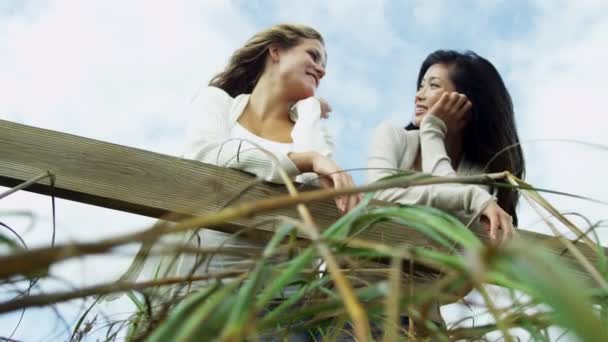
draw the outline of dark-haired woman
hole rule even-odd
[[[466,175],[490,172],[509,171],[520,178],[524,171],[524,160],[516,128],[511,98],[499,73],[490,62],[474,53],[439,50],[429,55],[422,64],[418,77],[415,99],[415,114],[411,124],[406,129],[386,123],[379,125],[374,132],[368,158],[368,181],[372,182],[401,170],[412,170],[440,176]],[[514,233],[513,224],[517,224],[516,208],[518,200],[517,192],[506,188],[491,189],[483,186],[454,184],[444,184],[398,189],[388,189],[375,194],[378,199],[406,204],[425,204],[451,212],[466,223],[479,216],[489,232],[490,238],[499,243],[508,240]],[[504,151],[500,151],[509,146],[514,146]]]

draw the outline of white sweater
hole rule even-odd
[[[331,157],[333,150],[333,145],[330,135],[321,120],[321,110],[319,101],[314,98],[308,98],[297,103],[291,113],[291,117],[295,124],[291,134],[293,142],[287,151],[269,150],[278,159],[278,165],[274,165],[272,159],[265,153],[243,139],[247,137],[235,137],[232,133],[238,119],[248,103],[250,94],[243,94],[233,98],[221,89],[214,87],[206,87],[197,97],[191,106],[190,116],[192,121],[188,127],[187,144],[183,157],[215,165],[243,170],[252,173],[265,180],[276,183],[283,183],[278,172],[278,167],[283,168],[292,179],[300,173],[294,163],[288,158],[287,153],[315,151],[327,157]]]
[[[237,121],[248,103],[250,95],[244,94],[233,98],[224,91],[215,87],[207,87],[200,93],[191,106],[191,116],[192,122],[188,128],[188,141],[184,157],[219,166],[234,168],[249,172],[267,181],[278,183],[283,182],[278,172],[278,167],[283,168],[292,179],[301,173],[287,155],[291,152],[301,152],[314,151],[331,158],[333,146],[329,133],[322,124],[320,103],[317,99],[311,98],[298,102],[290,113],[290,117],[295,123],[291,133],[292,143],[280,143],[262,138],[245,129]],[[193,247],[201,246],[210,247],[219,246],[262,250],[265,244],[209,229],[200,229],[197,234],[192,235],[185,241]],[[251,258],[235,255],[218,254],[206,259],[195,273],[200,274],[209,269],[210,273],[236,268],[247,268],[251,266]],[[176,273],[182,276],[188,274],[195,265],[196,258],[191,254],[181,256],[177,263]],[[250,142],[257,144],[274,155],[278,161],[278,165],[274,165],[271,157]],[[313,173],[308,173],[306,177],[299,177],[295,180],[304,181],[318,177]]]
[[[424,117],[421,123],[420,130],[407,131],[403,128],[384,122],[375,129],[369,151],[367,166],[368,167],[367,178],[368,182],[376,181],[389,175],[395,174],[400,170],[413,170],[417,154],[420,148],[422,164],[422,172],[438,176],[454,176],[458,174],[479,174],[481,170],[463,162],[459,163],[458,172],[453,169],[450,158],[447,154],[444,141],[447,130],[445,123],[439,118],[429,114]],[[432,206],[449,212],[466,221],[478,214],[493,198],[486,187],[474,185],[452,184],[442,184],[404,188],[387,189],[376,193],[375,198],[383,200],[405,204],[418,204]]]

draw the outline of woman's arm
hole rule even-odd
[[[375,198],[382,200],[406,204],[416,204],[427,205],[447,211],[467,220],[480,214],[481,221],[488,232],[491,240],[495,242],[503,243],[511,238],[514,233],[511,216],[506,213],[496,202],[489,192],[479,186],[459,184],[440,184],[405,188],[388,189],[377,192]],[[403,157],[413,161],[415,156],[405,154],[417,153],[415,146],[407,146],[407,140],[400,136],[400,129],[387,124],[381,124],[375,131],[372,139],[368,161],[368,183],[397,173]]]
[[[286,154],[273,154],[279,162],[277,166],[269,155],[252,144],[240,139],[230,139],[230,131],[234,123],[231,121],[230,114],[233,99],[221,89],[213,87],[206,87],[191,105],[190,114],[191,121],[188,131],[188,141],[185,153],[182,157],[224,167],[235,168],[252,173],[270,182],[283,183],[277,168],[283,168],[290,177],[294,177],[301,172]]]
[[[321,102],[313,96],[297,103],[293,112],[294,116],[291,118],[296,121],[291,134],[293,141],[291,152],[309,152],[314,151],[326,157],[331,158],[333,154],[334,146],[332,137],[325,126],[322,122],[327,114],[322,112]]]
[[[422,163],[422,172],[438,176],[455,176],[456,172],[452,166],[451,160],[447,153],[445,145],[445,139],[447,132],[447,127],[443,120],[429,113],[422,119],[419,132],[420,132],[421,155]]]
[[[439,176],[452,176],[456,174],[446,150],[445,139],[449,129],[452,135],[460,136],[468,121],[469,114],[472,104],[464,94],[460,94],[456,92],[445,92],[441,97],[430,109],[421,121],[420,128],[420,134],[423,172]]]
[[[327,129],[322,123],[322,119],[327,117],[327,111],[331,110],[326,101],[324,110],[323,105],[317,98],[308,98],[296,104],[297,121],[292,131],[293,147],[289,157],[301,172],[315,172],[319,177],[320,186],[327,188],[341,188],[354,187],[355,183],[350,175],[341,169],[332,158],[334,146],[331,135]],[[355,207],[361,199],[360,195],[341,196],[334,199],[338,208],[343,214]]]
[[[464,215],[471,217],[480,211],[494,199],[488,192],[477,186],[458,184],[441,184],[437,185],[418,186],[407,188],[398,188],[388,189],[377,192],[375,198],[382,200],[407,204],[418,204],[431,206],[454,213],[463,212]],[[407,146],[407,140],[400,135],[402,128],[394,127],[386,122],[377,127],[373,134],[369,152],[367,167],[369,168],[367,175],[368,183],[399,172],[399,168],[402,158],[414,160],[413,155],[406,155],[418,152],[415,147]]]

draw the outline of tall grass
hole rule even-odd
[[[0,304],[0,314],[33,306],[48,306],[58,302],[79,298],[94,298],[72,329],[72,340],[86,340],[97,327],[105,328],[107,340],[125,339],[135,341],[270,340],[270,336],[278,340],[299,334],[317,340],[353,339],[364,340],[482,340],[499,335],[507,341],[517,340],[515,328],[524,329],[533,340],[550,340],[549,330],[558,326],[583,341],[608,341],[608,271],[605,252],[596,241],[556,210],[531,186],[506,173],[493,177],[465,178],[471,182],[494,182],[504,176],[503,186],[519,187],[523,195],[540,210],[546,211],[596,249],[598,257],[595,262],[586,259],[570,241],[563,239],[564,248],[574,255],[580,266],[592,275],[598,286],[593,287],[573,277],[571,267],[542,246],[516,237],[506,245],[496,246],[482,239],[448,213],[429,207],[404,205],[395,207],[377,206],[370,202],[373,192],[368,192],[361,204],[321,233],[314,224],[314,218],[307,216],[304,201],[294,201],[292,205],[300,205],[301,220],[286,219],[261,251],[247,251],[253,267],[210,274],[195,270],[179,275],[161,272],[153,279],[134,281],[126,280],[58,293],[44,294],[24,294],[13,300]],[[147,246],[156,243],[160,235],[177,231],[186,232],[206,223],[232,219],[250,213],[235,207],[171,227],[158,226],[144,234],[73,247],[70,252],[50,248],[27,252],[11,236],[0,231],[0,243],[8,247],[7,266],[0,276],[4,286],[19,281],[47,277],[50,266],[64,258],[93,253],[112,254],[116,245],[143,241]],[[473,288],[477,290],[494,322],[473,326],[448,326],[433,322],[430,310],[434,304],[457,300]],[[388,221],[416,229],[443,249],[431,249],[426,246],[395,246],[359,239],[356,233]],[[93,309],[107,294],[126,293],[136,309],[128,318],[104,323]],[[228,248],[216,250],[176,244],[148,250],[150,254],[161,253],[165,261],[183,254],[205,255],[236,252]],[[446,181],[441,179],[405,175],[364,190],[400,185],[405,186]],[[485,284],[494,284],[509,290],[505,292],[513,304],[507,307],[499,305],[487,291]],[[310,237],[309,242],[294,240],[296,230]],[[15,262],[24,265],[19,272],[9,269]],[[327,198],[345,193],[325,192]],[[410,324],[401,323],[407,316]],[[272,208],[271,199],[265,207]]]

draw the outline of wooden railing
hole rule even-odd
[[[230,204],[257,200],[287,193],[283,186],[258,182],[251,175],[239,171],[101,141],[0,120],[0,186],[13,187],[46,172],[54,175],[54,194],[61,198],[102,207],[158,218],[182,219],[216,211]],[[377,225],[361,233],[359,237],[392,245],[439,247],[422,234],[410,228],[391,223]],[[278,227],[280,216],[299,218],[295,208],[286,208],[257,213],[213,228],[231,233],[249,226],[261,232],[272,232]],[[520,229],[520,236],[548,249],[558,257],[571,264],[573,275],[592,285],[598,286],[590,275],[580,266],[557,238]],[[332,200],[312,202],[307,205],[319,228],[324,229],[340,217]],[[50,179],[46,178],[24,189],[42,194],[50,194]],[[587,245],[580,242],[574,243],[587,259],[595,264],[599,256]]]

